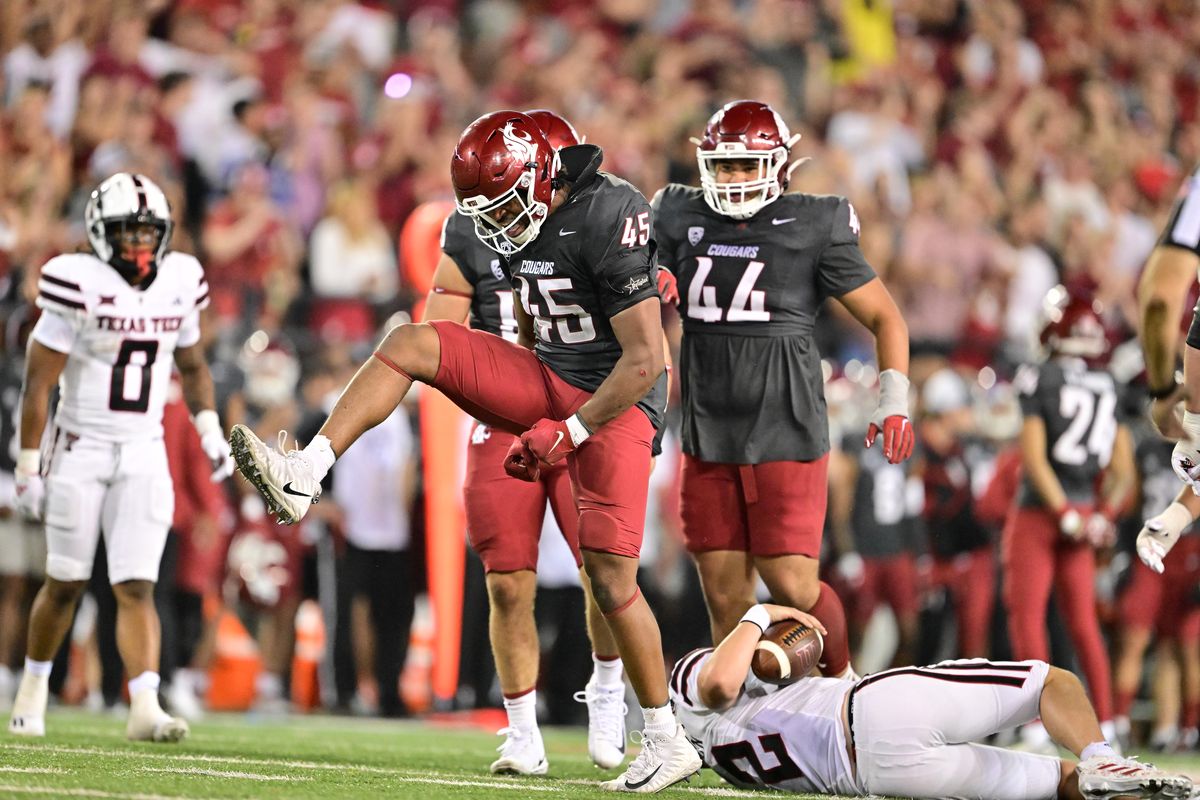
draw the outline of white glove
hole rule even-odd
[[[35,449],[21,449],[18,455],[14,474],[17,510],[29,521],[41,521],[44,515],[45,495],[44,481],[40,473],[40,452]]]
[[[204,410],[195,415],[194,425],[200,437],[202,449],[211,462],[213,469],[211,479],[214,483],[222,481],[232,475],[235,465],[231,455],[231,450],[216,412],[212,410]]]
[[[1116,539],[1116,529],[1114,523],[1104,514],[1100,512],[1093,512],[1084,523],[1084,537],[1092,547],[1100,549],[1112,546]]]
[[[1146,521],[1137,538],[1136,549],[1141,560],[1151,569],[1160,574],[1164,571],[1163,559],[1176,543],[1182,533],[1194,520],[1188,508],[1177,502],[1173,502],[1168,508],[1158,515]]]
[[[1087,522],[1079,510],[1068,505],[1059,515],[1058,519],[1060,532],[1068,538],[1075,541],[1079,541],[1083,539],[1085,535],[1085,526]]]
[[[1184,412],[1182,423],[1185,435],[1177,443],[1172,454],[1172,466],[1175,472],[1184,483],[1190,486],[1195,494],[1200,495],[1200,413]]]

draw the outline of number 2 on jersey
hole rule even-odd
[[[713,267],[713,259],[706,256],[696,256],[697,270],[688,288],[688,317],[706,322],[720,322],[723,318],[729,322],[770,322],[771,314],[765,308],[765,292],[753,288],[766,263],[759,261],[750,261],[736,287],[727,312],[716,303],[716,287],[704,285]]]
[[[111,375],[109,406],[111,410],[143,413],[148,410],[150,393],[151,371],[156,358],[159,346],[159,341],[133,340],[125,339],[121,344]],[[131,399],[127,393],[127,372],[129,368],[139,370],[135,397]],[[140,364],[133,364],[134,353],[142,353],[145,360]]]
[[[764,755],[772,756],[777,763],[775,766],[766,766],[751,742],[745,740],[712,747],[712,755],[719,766],[744,784],[760,783],[766,785],[770,785],[803,777],[803,772],[790,756],[781,734],[760,734],[758,741]],[[743,760],[754,773],[753,776],[740,766],[737,762]]]
[[[1117,399],[1115,393],[1109,390],[1096,393],[1082,386],[1067,384],[1061,387],[1059,412],[1064,419],[1070,420],[1068,427],[1056,440],[1052,449],[1053,458],[1060,463],[1070,465],[1080,465],[1086,463],[1089,453],[1098,456],[1100,467],[1106,467],[1111,459],[1117,428],[1115,412]]]

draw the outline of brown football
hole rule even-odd
[[[753,673],[760,679],[768,683],[780,685],[789,684],[809,674],[816,666],[823,651],[823,640],[820,632],[792,619],[771,624],[762,635],[756,646],[751,665]]]

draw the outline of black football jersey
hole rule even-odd
[[[710,210],[698,188],[672,184],[660,191],[652,203],[660,263],[676,273],[684,332],[679,367],[683,414],[682,439],[684,452],[709,462],[749,464],[783,460],[815,460],[830,450],[820,357],[812,335],[819,306],[827,298],[843,295],[876,277],[858,247],[858,218],[846,198],[787,193],[746,221],[734,220]]]
[[[1159,239],[1159,244],[1179,247],[1200,255],[1200,167],[1197,168],[1180,187],[1168,221]]]
[[[501,264],[525,311],[533,318],[536,339],[535,352],[567,384],[594,392],[606,378],[623,352],[609,322],[611,317],[658,294],[654,239],[651,234],[650,207],[642,194],[628,182],[599,170],[603,152],[595,145],[578,145],[560,150],[564,174],[571,187],[566,202],[546,218],[536,239]],[[661,426],[665,403],[666,374],[638,404],[657,427]]]
[[[512,288],[502,267],[497,253],[482,243],[476,234],[473,222],[456,210],[449,215],[442,226],[441,250],[455,261],[464,277],[474,288],[471,302],[470,327],[504,337],[512,342],[517,339],[517,323],[514,311],[514,298]]]
[[[1045,423],[1047,457],[1070,502],[1094,503],[1098,479],[1110,461],[1120,419],[1121,405],[1116,382],[1108,371],[1090,368],[1080,359],[1062,358],[1049,360],[1039,365],[1027,365],[1019,371],[1014,383],[1018,390],[1023,416],[1039,416]],[[1022,507],[1041,506],[1042,502],[1027,477],[1023,477],[1019,500]]]
[[[912,461],[901,464],[890,464],[883,455],[881,447],[865,448],[861,434],[844,437],[843,450],[856,459],[858,466],[851,520],[857,552],[865,558],[886,558],[905,552],[916,552],[920,547],[922,526],[923,488],[920,479],[910,474]]]

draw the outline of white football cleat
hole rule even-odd
[[[588,704],[588,751],[594,764],[601,769],[611,769],[620,765],[624,759],[626,750],[626,736],[625,717],[628,709],[624,701],[625,689],[624,684],[611,688],[601,687],[589,682],[583,691],[575,693],[574,700]]]
[[[1192,781],[1183,775],[1165,772],[1147,763],[1141,763],[1132,759],[1096,756],[1076,765],[1080,793],[1089,800],[1105,800],[1120,796],[1165,800],[1169,798],[1189,798],[1193,789]]]
[[[702,762],[695,748],[687,737],[681,725],[677,725],[673,735],[642,735],[641,752],[630,764],[625,773],[615,779],[602,783],[601,788],[608,791],[654,793],[690,777],[701,769]]]
[[[48,701],[48,688],[49,676],[34,676],[27,669],[23,674],[14,700],[12,712],[8,726],[9,733],[20,736],[41,737],[45,735],[45,714]]]
[[[490,771],[495,774],[522,775],[544,775],[548,770],[548,762],[545,756],[544,744],[539,730],[523,731],[513,727],[506,727],[499,730],[496,734],[506,736],[505,741],[497,748],[501,756],[491,764]]]
[[[301,451],[294,449],[285,454],[270,448],[246,426],[239,424],[233,426],[230,437],[231,450],[239,471],[262,495],[271,514],[275,515],[281,523],[289,525],[296,523],[304,516],[312,503],[318,502],[321,492],[320,482],[316,480],[310,458]],[[287,434],[280,432],[280,446],[281,450]]]

